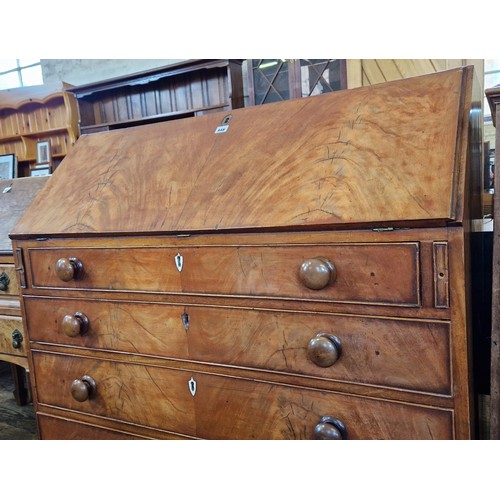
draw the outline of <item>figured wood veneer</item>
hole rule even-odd
[[[232,110],[227,132],[215,134],[228,113],[216,113],[194,118],[82,136],[64,162],[78,166],[78,187],[74,183],[75,169],[58,167],[51,183],[35,202],[29,215],[16,226],[14,234],[18,237],[33,235],[123,234],[265,229],[302,229],[393,221],[399,224],[432,221],[462,220],[461,198],[456,191],[464,177],[462,148],[457,146],[457,136],[461,140],[466,93],[467,74],[463,68],[388,84],[337,92],[275,104]]]
[[[325,391],[308,390],[267,383],[190,371],[168,369],[35,352],[33,358],[35,371],[45,374],[37,388],[39,403],[131,422],[149,427],[170,430],[207,439],[228,439],[236,435],[241,439],[311,439],[314,426],[322,416],[334,410],[342,420],[348,421],[351,437],[355,439],[398,439],[410,437],[414,439],[450,439],[452,412],[332,393]],[[87,373],[92,373],[97,385],[96,397],[83,402],[74,401],[70,393],[71,381]],[[196,396],[190,393],[188,383],[193,377],[197,385]],[[362,421],[368,418],[378,422],[378,426],[365,426]]]
[[[369,244],[292,246],[223,246],[140,248],[104,248],[100,249],[72,248],[70,253],[65,249],[49,249],[37,248],[29,251],[33,288],[64,288],[139,291],[189,294],[190,293],[298,298],[330,301],[403,305],[419,305],[419,276],[418,243]],[[335,264],[337,277],[334,283],[322,290],[309,290],[299,281],[299,269],[303,261],[320,254]],[[56,266],[59,259],[73,256],[81,263],[84,269],[80,278],[73,280],[62,280],[58,277]],[[176,268],[175,259],[178,254],[183,258],[182,272]],[[394,273],[394,265],[407,271],[402,275]]]
[[[312,439],[319,436],[354,439],[469,439],[473,434],[467,260],[468,125],[473,68],[459,69],[370,87],[217,114],[82,137],[11,234],[21,283],[35,403],[42,438],[74,438],[79,428],[83,437],[116,437],[114,432],[147,438],[240,439]],[[316,357],[310,353],[309,344],[319,336],[326,341]],[[321,366],[327,344],[334,341],[336,352]]]
[[[26,297],[25,306],[32,343],[57,344],[156,356],[262,369],[320,377],[324,379],[341,380],[451,395],[450,325],[446,322],[412,321],[379,318],[308,313],[296,313],[202,306],[172,305],[94,300],[67,300]],[[307,358],[307,344],[319,332],[326,332],[339,338],[342,345],[340,359],[329,368],[318,367]],[[89,320],[89,329],[85,334],[73,337],[65,335],[62,323],[66,315],[74,313],[77,307]],[[182,319],[187,314],[187,325]]]

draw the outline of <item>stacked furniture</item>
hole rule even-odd
[[[21,316],[19,289],[16,273],[16,265],[11,240],[7,236],[23,212],[46,182],[49,177],[25,178],[0,181],[0,360],[11,363],[15,387],[14,394],[17,404],[22,405],[26,403],[29,396],[25,371],[28,367],[28,362],[26,354],[26,341]]]
[[[467,213],[469,112],[471,104],[472,67],[466,67],[414,78],[318,96],[82,136],[11,233],[21,288],[36,413],[41,439],[176,438],[221,439],[469,439],[473,433],[469,343]]]

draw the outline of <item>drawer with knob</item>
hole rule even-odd
[[[402,306],[420,306],[420,268],[418,243],[401,243],[362,243],[322,245],[274,245],[157,247],[143,248],[32,248],[28,250],[33,288],[127,291],[247,297],[259,297]]]
[[[270,439],[446,439],[453,437],[453,411],[335,393],[201,372],[33,351],[35,376],[42,373],[37,388],[39,411],[53,407],[69,410],[76,415],[83,413],[118,422],[122,421],[204,439]]]
[[[155,303],[25,297],[25,307],[31,342],[61,345],[163,357],[317,377],[324,379],[376,385],[446,395],[451,395],[450,327],[449,322],[381,318],[322,313],[306,313],[206,306],[171,305]]]
[[[0,264],[0,297],[4,295],[9,296],[18,296],[19,292],[19,288],[16,275],[15,266],[8,264]]]
[[[6,316],[0,315],[0,353],[17,356],[26,356],[26,341],[24,337],[24,331],[21,317]]]

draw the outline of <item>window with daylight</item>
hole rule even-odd
[[[0,89],[8,89],[43,84],[43,79],[40,59],[0,59]]]
[[[484,88],[487,89],[495,87],[500,85],[500,60],[490,59],[484,59]],[[484,112],[485,122],[492,122],[491,112],[490,108],[485,97],[484,108]]]

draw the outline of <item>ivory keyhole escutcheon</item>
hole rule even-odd
[[[189,391],[193,397],[195,396],[197,388],[197,384],[193,377],[191,377],[191,378],[188,382]]]
[[[183,267],[183,257],[179,252],[175,257],[175,263],[177,268],[179,272],[181,272]]]

